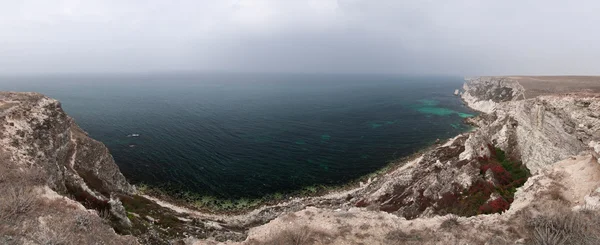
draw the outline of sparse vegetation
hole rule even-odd
[[[571,245],[569,244],[585,245],[600,244],[600,216],[597,211],[574,212],[566,209],[564,210],[551,210],[555,213],[547,213],[531,219],[528,226],[532,239],[533,244],[538,245]]]
[[[306,186],[302,191],[302,193],[307,194],[313,194],[317,193],[319,187],[315,186]]]
[[[441,213],[451,213],[463,216],[471,216],[479,214],[486,214],[502,212],[508,209],[513,201],[516,189],[525,183],[530,174],[526,167],[520,161],[514,160],[506,156],[505,152],[488,144],[488,148],[492,154],[489,156],[484,156],[477,159],[480,165],[480,173],[481,179],[477,180],[463,195],[459,195],[452,192],[443,194],[440,203],[441,209]],[[485,178],[487,172],[491,172],[494,182],[487,181]],[[489,200],[494,193],[500,196],[492,200]]]
[[[551,200],[559,201],[564,202],[568,202],[566,198],[562,195],[561,189],[565,187],[562,186],[555,185],[550,188],[549,189],[547,193]]]
[[[36,196],[31,186],[23,185],[11,185],[9,186],[4,186],[3,191],[5,192],[0,200],[0,220],[1,220],[7,223],[18,220],[20,216],[25,214],[29,212],[33,209],[36,204]]]
[[[407,242],[414,241],[418,241],[422,238],[417,235],[412,234],[408,234],[401,230],[395,230],[387,233],[385,237],[386,240],[389,241],[389,244],[404,244]]]
[[[371,228],[372,227],[368,224],[364,223],[362,224],[358,227],[362,230],[367,230]]]
[[[440,226],[440,228],[445,229],[451,229],[460,225],[459,221],[458,220],[458,216],[453,214],[450,214],[443,220]]]
[[[135,244],[135,239],[131,237],[121,237],[115,234],[111,227],[104,222],[101,218],[77,207],[68,199],[48,199],[41,196],[45,182],[43,170],[35,167],[21,166],[17,167],[0,151],[0,244],[21,244],[25,243],[46,244],[63,244],[67,245],[84,244]]]
[[[284,230],[273,236],[270,240],[261,242],[255,241],[250,241],[250,245],[308,245],[317,244],[317,242],[321,242],[329,240],[333,237],[332,236],[323,232],[317,231],[310,228],[306,226],[296,229],[290,229]]]
[[[135,186],[137,191],[142,194],[144,194],[148,192],[149,188],[149,186],[143,183],[141,183]]]
[[[276,200],[280,200],[284,198],[283,194],[282,194],[278,192],[277,192],[273,194],[273,198]]]
[[[38,204],[37,196],[34,190],[34,187],[43,183],[39,177],[41,169],[35,168],[26,168],[20,169],[11,163],[8,157],[4,152],[0,152],[0,197],[0,219],[1,225],[13,225],[19,223],[23,217],[36,208]]]
[[[138,193],[153,196],[187,207],[210,212],[239,212],[258,207],[259,206],[269,201],[275,199],[271,196],[267,196],[261,199],[240,198],[236,199],[221,198],[210,195],[203,195],[191,192],[175,193],[169,192],[163,189],[154,187],[146,186],[143,192]]]

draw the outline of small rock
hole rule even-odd
[[[181,217],[177,217],[178,219],[184,222],[190,222],[193,220],[185,218]]]
[[[489,169],[485,172],[484,177],[485,175],[485,180],[493,184],[493,186],[498,186],[499,183],[497,181],[494,175],[492,170],[490,169]]]
[[[146,220],[150,221],[150,222],[154,223],[157,221],[155,219],[149,216],[145,216]]]

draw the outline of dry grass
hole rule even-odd
[[[556,187],[550,189],[547,194],[548,194],[551,200],[559,201],[563,202],[568,203],[568,200],[562,195],[562,191],[558,188],[560,187]]]
[[[57,210],[41,210],[42,214],[39,219],[42,221],[39,226],[30,228],[32,231],[25,235],[27,239],[37,241],[41,244],[135,244],[135,240],[131,237],[122,237],[117,235],[103,219],[98,216],[76,209],[63,209]],[[64,201],[54,201],[47,206],[65,206]]]
[[[442,222],[440,226],[441,229],[452,229],[460,225],[459,221],[458,220],[458,216],[456,215],[450,214],[452,215],[448,215]]]
[[[100,217],[80,209],[69,200],[65,199],[50,200],[42,197],[40,191],[45,183],[43,171],[39,168],[15,165],[4,153],[0,151],[0,244],[21,244],[25,243],[44,244],[135,244],[135,239],[131,237],[122,237],[117,235],[109,225]]]
[[[250,245],[310,245],[318,243],[320,244],[324,243],[327,244],[327,241],[331,241],[333,237],[326,233],[314,230],[306,226],[296,229],[290,229],[284,230],[280,232],[267,241],[262,242],[254,241],[250,241]]]
[[[556,210],[553,213],[541,215],[532,219],[527,226],[528,226],[533,244],[540,245],[565,245],[572,244],[585,245],[600,244],[600,216],[598,212],[589,210],[581,212],[574,212],[567,209],[563,210]]]
[[[569,93],[580,93],[584,92],[591,93],[600,93],[600,76],[517,76],[512,78],[518,80],[521,85],[525,88],[526,98],[531,98],[542,95]]]
[[[7,225],[14,225],[21,222],[21,218],[35,209],[39,204],[37,199],[37,195],[34,190],[34,187],[42,183],[41,170],[36,168],[32,168],[28,169],[24,168],[19,168],[11,162],[8,156],[5,152],[0,152],[0,222],[1,222],[0,226]]]
[[[554,173],[549,174],[549,177],[555,181],[548,187],[547,191],[540,193],[543,195],[547,195],[551,201],[557,201],[566,204],[570,203],[567,199],[563,194],[563,192],[569,190],[564,185],[560,184],[560,180],[561,182],[565,177],[564,178],[564,173],[558,173],[552,172]]]
[[[401,230],[393,230],[395,231],[391,231],[386,234],[385,238],[388,242],[388,244],[399,244],[397,245],[404,244],[413,244],[416,242],[423,242],[423,240],[422,236],[415,234],[411,233],[409,234]]]
[[[31,186],[22,186],[18,185],[16,186],[6,186],[2,191],[2,197],[0,200],[0,221],[6,224],[13,224],[19,220],[20,216],[24,215],[31,211],[37,204],[37,198],[35,192]]]

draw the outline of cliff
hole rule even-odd
[[[92,227],[102,222],[97,215],[90,215],[87,209],[95,210],[109,219],[117,226],[132,226],[123,207],[118,199],[113,198],[114,193],[133,193],[134,189],[126,180],[103,144],[88,137],[62,110],[59,102],[36,93],[18,93],[0,92],[1,163],[2,173],[0,177],[2,199],[0,203],[1,217],[0,231],[3,235],[0,243],[11,241],[18,244],[23,242],[48,243],[68,241],[73,243],[96,239],[111,244],[136,243],[132,237],[119,237],[109,226],[101,227]],[[75,229],[96,230],[96,234],[60,234],[78,222],[82,223]]]
[[[0,151],[2,158],[0,181],[0,191],[17,198],[0,200],[1,215],[0,233],[2,241],[42,243],[40,239],[58,239],[63,234],[69,235],[65,243],[79,244],[94,238],[109,244],[141,243],[146,244],[165,244],[176,242],[191,244],[289,244],[429,244],[452,243],[498,244],[535,243],[552,237],[576,244],[597,244],[600,238],[600,230],[596,229],[600,199],[600,169],[598,159],[600,152],[600,79],[589,77],[478,77],[466,79],[461,96],[468,106],[483,113],[468,120],[474,129],[393,165],[390,169],[352,188],[336,190],[321,196],[293,198],[284,202],[265,206],[237,215],[207,213],[169,203],[137,192],[120,173],[106,147],[88,137],[62,110],[58,102],[35,93],[0,93],[0,119],[3,126]],[[99,232],[67,232],[61,227],[79,231],[91,229],[92,222]],[[62,217],[60,226],[50,226],[48,221]],[[25,202],[31,203],[24,209],[15,208]],[[570,225],[559,222],[564,219],[573,221]]]
[[[519,155],[524,164],[534,173],[553,163],[577,154],[587,148],[590,143],[598,140],[600,136],[600,128],[598,113],[600,109],[597,96],[588,93],[584,90],[538,96],[530,99],[524,99],[525,89],[516,79],[502,77],[500,78],[482,78],[470,80],[465,84],[465,92],[462,97],[469,106],[486,103],[488,107],[484,108],[472,106],[476,109],[487,109],[483,112],[490,113],[495,120],[489,120],[478,123],[481,129],[476,134],[492,140],[495,145]],[[513,91],[505,93],[513,96],[503,96],[494,97],[480,91],[487,88],[494,91]],[[467,143],[469,149],[475,148],[480,142],[475,141]],[[552,84],[548,84],[545,89],[552,90]],[[500,90],[505,86],[507,90]],[[511,120],[513,125],[507,124]],[[574,81],[573,87],[577,87]]]

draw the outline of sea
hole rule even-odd
[[[224,198],[254,198],[276,193],[288,193],[312,186],[338,186],[355,180],[386,167],[390,162],[410,155],[434,143],[437,139],[444,140],[470,129],[463,119],[476,115],[453,94],[464,82],[462,77],[446,76],[418,76],[379,74],[299,74],[259,73],[151,73],[147,74],[69,74],[0,76],[0,90],[39,92],[61,101],[63,109],[92,137],[102,142],[108,147],[124,176],[132,183],[178,192],[187,192]]]

